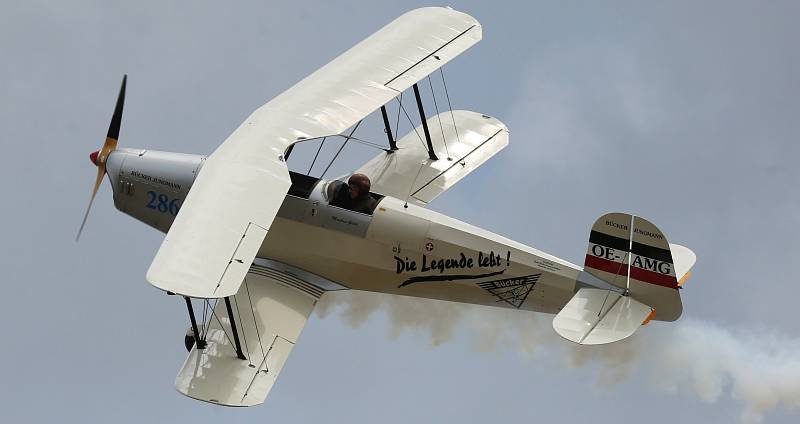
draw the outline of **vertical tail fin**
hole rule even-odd
[[[621,340],[633,334],[637,328],[653,319],[664,321],[674,321],[680,317],[682,309],[679,287],[690,277],[690,271],[696,260],[695,254],[686,247],[669,244],[663,233],[654,225],[645,219],[625,213],[610,213],[600,217],[592,226],[584,267],[585,272],[623,290],[618,292],[607,288],[581,288],[553,319],[553,328],[562,337],[579,344],[604,344]]]
[[[584,269],[587,273],[591,274],[617,287],[623,288],[627,287],[630,256],[631,238],[630,240],[632,219],[631,215],[620,213],[609,213],[596,220],[590,232],[589,243],[585,258]]]
[[[694,252],[682,246],[669,244],[667,238],[654,224],[643,218],[623,213],[610,213],[600,217],[593,225],[589,239],[589,245],[585,260],[585,271],[613,285],[627,290],[632,297],[656,310],[654,319],[664,321],[673,321],[679,318],[682,312],[682,305],[678,289],[680,284],[685,281],[695,260]],[[676,252],[673,258],[673,247]]]

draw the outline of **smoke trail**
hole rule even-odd
[[[800,409],[800,342],[772,333],[759,333],[748,331],[731,331],[710,323],[692,319],[686,319],[678,324],[650,336],[657,342],[650,353],[664,364],[655,381],[660,381],[665,389],[673,391],[683,388],[691,388],[706,402],[715,402],[729,389],[731,397],[744,403],[745,407],[742,416],[743,422],[760,422],[764,413],[773,410],[780,405],[789,409]]]
[[[610,385],[623,381],[640,368],[648,372],[654,389],[673,393],[690,390],[705,402],[712,403],[727,395],[743,404],[742,423],[761,423],[764,414],[777,408],[800,409],[800,342],[765,332],[733,331],[689,317],[670,325],[650,324],[656,328],[640,332],[625,341],[601,346],[579,346],[560,339],[550,327],[551,316],[505,309],[483,307],[399,296],[394,296],[352,291],[325,294],[316,311],[323,318],[337,312],[352,326],[360,326],[376,311],[386,312],[390,319],[389,335],[394,338],[407,331],[421,331],[428,334],[431,347],[447,342],[459,327],[466,327],[473,339],[473,347],[482,353],[506,349],[520,351],[533,355],[558,350],[567,350],[565,367],[598,366],[598,383]],[[659,363],[659,367],[646,367],[641,363],[645,357],[648,363]]]

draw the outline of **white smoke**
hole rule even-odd
[[[710,323],[692,319],[685,319],[667,328],[661,328],[649,337],[649,343],[655,342],[648,352],[664,365],[656,377],[662,388],[673,391],[691,387],[704,401],[714,402],[727,393],[733,398],[743,403],[745,407],[742,417],[744,422],[761,422],[764,413],[781,406],[790,409],[800,408],[800,342],[770,332],[742,331],[731,331]]]
[[[505,120],[511,127],[513,155],[507,156],[494,181],[529,181],[547,190],[549,204],[561,206],[539,214],[536,238],[556,241],[567,237],[562,222],[580,223],[588,203],[598,212],[632,207],[639,210],[655,202],[648,194],[651,187],[681,187],[684,202],[670,206],[656,202],[664,216],[686,216],[683,203],[697,203],[693,218],[674,223],[687,233],[698,232],[709,238],[709,224],[720,220],[719,203],[730,196],[740,201],[742,189],[750,180],[757,188],[771,184],[752,174],[737,172],[749,164],[734,154],[727,159],[744,165],[723,175],[730,185],[702,184],[709,172],[726,172],[702,160],[689,163],[700,145],[712,152],[717,161],[722,150],[757,154],[749,148],[761,145],[742,140],[736,131],[718,132],[730,122],[731,100],[725,95],[709,96],[705,84],[702,91],[683,86],[685,82],[664,69],[631,40],[632,45],[602,42],[579,45],[558,44],[557,48],[536,52],[538,59],[522,74],[526,76]],[[625,341],[602,346],[578,346],[557,337],[550,324],[553,316],[411,298],[352,291],[326,295],[317,310],[323,317],[336,312],[357,327],[378,310],[390,317],[390,335],[423,331],[432,347],[446,342],[460,329],[467,329],[478,351],[514,350],[556,361],[566,357],[565,366],[596,369],[599,384],[612,385],[637,374],[646,376],[653,390],[675,393],[693,393],[704,402],[713,403],[728,397],[742,404],[742,423],[760,423],[767,412],[780,408],[800,410],[800,342],[769,331],[727,328],[685,316],[675,323],[652,323]],[[726,209],[726,224],[715,231],[723,234],[742,231],[740,223],[763,219],[764,209]],[[684,66],[715,80],[717,64],[703,69],[678,46],[668,57],[689,59]],[[744,254],[722,245],[726,238],[708,240],[716,255],[729,261],[749,259]],[[770,261],[791,264],[792,245],[770,251]],[[607,190],[606,179],[588,178],[593,173],[606,175],[610,180],[626,178],[627,190]],[[736,61],[749,56],[737,52],[727,67],[732,72],[749,64]],[[741,109],[736,116],[766,133],[763,122],[748,121],[748,109]],[[749,274],[733,267],[715,270],[715,275],[736,269],[736,274],[724,275],[729,281]],[[526,235],[528,223],[507,226]],[[771,209],[790,217],[792,210],[785,207]],[[508,194],[500,190],[496,202],[507,202]],[[630,193],[642,193],[641,202],[632,203]],[[777,260],[775,250],[787,253],[784,261]],[[646,152],[659,153],[643,161],[638,159]],[[473,198],[463,203],[476,211]],[[640,173],[649,177],[627,179]],[[565,188],[562,196],[554,183]],[[759,104],[740,100],[739,105]],[[725,86],[718,94],[732,92]],[[613,175],[609,170],[625,170]]]
[[[383,295],[356,291],[327,293],[318,304],[317,312],[323,318],[335,314],[354,327],[362,325],[377,311],[385,312],[390,319],[389,335],[394,338],[405,332],[421,332],[429,338],[430,346],[435,347],[450,340],[458,329],[467,329],[477,351],[516,350],[532,356],[555,351],[568,351],[564,365],[570,367],[596,366],[599,384],[612,385],[624,380],[638,370],[648,374],[652,389],[672,393],[692,391],[703,401],[713,403],[727,395],[743,405],[742,423],[762,423],[764,414],[777,408],[800,409],[800,341],[788,339],[773,333],[758,331],[731,331],[713,324],[685,317],[676,323],[665,324],[655,323],[627,340],[602,346],[577,346],[558,337],[549,325],[553,316],[507,309],[491,308],[400,296]],[[646,357],[647,363],[660,363],[658,368],[641,366]]]

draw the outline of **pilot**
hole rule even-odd
[[[370,195],[371,184],[369,178],[363,174],[356,173],[349,178],[347,183],[340,181],[334,181],[329,185],[328,190],[331,205],[366,214],[371,214],[377,205],[377,201]]]

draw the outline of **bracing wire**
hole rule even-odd
[[[626,278],[626,287],[625,291],[623,295],[628,295],[630,288],[630,263],[632,260],[632,250],[634,221],[635,217],[631,214],[631,220],[629,226],[630,230],[629,237],[629,251],[625,255],[617,270],[614,280],[615,281],[619,279],[619,273],[621,270],[623,265],[627,263]],[[598,313],[598,317],[600,315],[611,291],[611,288],[607,293],[603,303]]]
[[[338,157],[347,143],[353,135],[361,123],[363,121],[359,120],[355,125],[348,136],[346,136],[345,140],[342,144],[339,149],[323,172],[319,177],[321,180]]]
[[[211,323],[212,321],[210,317],[209,316],[208,322],[205,322],[203,328],[204,338],[210,328]],[[208,301],[205,302],[204,308],[208,307],[208,308],[212,309],[216,307],[218,300],[219,299],[215,299],[214,304],[212,307]]]
[[[442,139],[444,144],[448,160],[452,160],[451,156],[450,156],[444,131],[443,126],[441,119],[441,116],[435,94],[430,75],[428,75],[428,80],[437,115],[437,117],[442,135]]]
[[[427,151],[427,146],[414,125],[409,115],[403,106],[400,102],[400,107],[404,113],[412,127],[419,140],[422,144],[423,148]]]
[[[422,168],[425,166],[425,162],[421,162],[420,166],[411,185],[409,187],[409,193],[406,198],[404,206],[404,208],[408,208],[408,201],[412,195],[412,191],[415,184],[418,178]]]
[[[261,339],[259,330],[258,329],[258,322],[255,315],[251,296],[249,290],[249,288],[246,277],[244,281],[246,290],[248,297],[256,331],[259,344],[262,354],[262,362],[266,357],[263,347],[263,343]]]
[[[235,345],[231,338],[229,337],[227,332],[224,327],[220,319],[215,312],[214,309],[211,309],[212,316],[217,320],[220,326],[220,328],[223,332],[230,345],[233,349],[235,349]],[[208,302],[208,300],[205,301]]]
[[[452,106],[443,72],[443,67],[440,67],[439,69],[448,104],[455,131],[456,137],[460,146],[460,138],[457,126],[455,120]]]
[[[311,171],[317,159],[320,152],[324,145],[324,143],[327,137],[323,137],[318,149],[314,157],[307,173],[307,175],[311,175]]]
[[[631,254],[628,267],[626,286],[626,292],[630,292],[630,264],[633,260],[632,256],[633,246],[632,247],[634,231],[635,216],[631,215],[630,227],[629,242],[629,253]]]
[[[626,262],[629,262],[628,257],[629,259],[630,252],[627,252],[623,258],[622,262],[620,263],[615,276],[614,281],[616,281],[619,277],[619,273]],[[611,292],[612,292],[611,287],[607,292],[601,307],[598,312],[598,316],[600,316]],[[629,270],[625,273],[629,274]]]
[[[244,344],[247,351],[247,356],[248,362],[252,365],[251,357],[247,341],[247,337],[245,332],[244,323],[241,317],[240,310],[238,303],[238,298],[234,295],[234,303],[236,307],[236,312],[239,319],[239,322],[242,329]]]
[[[380,144],[365,140],[352,136],[350,136],[349,139],[355,142],[357,142],[369,147],[372,147],[381,150],[386,150],[386,147]],[[342,137],[347,137],[343,135],[342,135]]]
[[[396,136],[399,137],[399,129],[400,115],[401,109],[402,108],[398,107],[397,114],[395,129]],[[399,98],[398,103],[399,101],[400,106],[402,106],[403,91],[402,93],[401,91]]]

